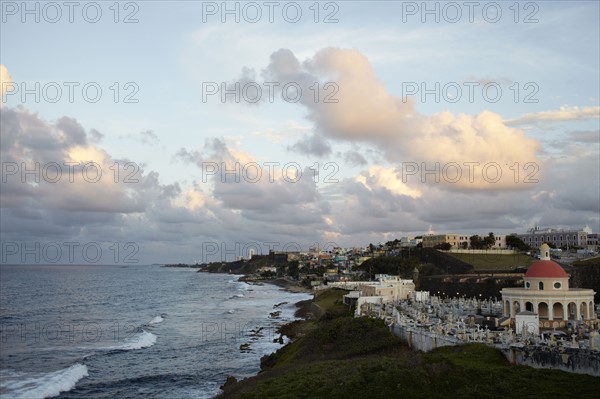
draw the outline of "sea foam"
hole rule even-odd
[[[7,372],[3,370],[0,386],[5,390],[2,395],[2,399],[25,399],[48,398],[58,396],[61,392],[65,392],[73,389],[78,381],[82,378],[88,376],[88,370],[86,366],[78,363],[67,368],[52,372],[43,374],[38,373],[16,372],[11,371]]]
[[[164,321],[164,318],[160,316],[157,316],[151,320],[148,324],[151,325],[158,324]]]
[[[119,346],[110,349],[125,350],[132,350],[141,349],[153,346],[156,342],[157,336],[144,330],[141,334],[131,338],[126,342]]]

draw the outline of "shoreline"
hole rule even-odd
[[[290,280],[284,277],[273,279],[256,279],[246,275],[244,275],[237,280],[252,285],[271,284],[279,287],[289,292],[296,293],[302,293],[313,294],[313,290],[306,287],[302,286],[296,281]]]
[[[304,293],[313,295],[312,299],[307,299],[298,301],[293,304],[296,308],[293,315],[294,319],[286,323],[279,326],[276,331],[280,335],[277,340],[281,340],[283,336],[287,336],[288,342],[281,346],[276,350],[262,356],[259,361],[260,370],[254,376],[246,378],[252,378],[258,376],[263,370],[263,366],[265,362],[272,358],[277,351],[295,341],[297,337],[297,332],[295,327],[298,322],[305,321],[315,317],[313,307],[314,296],[313,291],[305,287],[300,286],[296,282],[283,278],[260,280],[246,280],[247,275],[243,275],[237,280],[250,285],[257,285],[270,284],[279,287],[284,291],[296,294]],[[236,376],[228,375],[223,383],[220,387],[221,391],[212,399],[221,398],[225,393],[225,389],[237,384],[245,379],[238,380]],[[283,303],[275,303],[272,308],[276,309]]]

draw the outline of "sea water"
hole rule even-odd
[[[0,273],[0,397],[29,399],[53,397],[66,398],[209,398],[221,392],[219,388],[230,374],[239,379],[256,374],[260,368],[260,357],[279,349],[277,327],[293,319],[295,302],[311,298],[308,294],[289,293],[273,285],[251,285],[238,281],[239,275],[197,273],[196,269],[133,265],[129,266],[73,265],[1,265]],[[249,344],[249,350],[240,351],[240,345]]]

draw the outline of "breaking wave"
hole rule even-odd
[[[63,392],[73,389],[78,381],[84,377],[88,376],[88,370],[86,366],[78,363],[67,368],[49,373],[40,373],[18,372],[10,370],[2,370],[0,373],[1,377],[0,386],[3,392],[2,399],[27,399],[48,398],[56,396]]]

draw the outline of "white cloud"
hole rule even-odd
[[[396,195],[402,195],[417,198],[421,197],[422,193],[418,190],[411,188],[404,183],[398,173],[394,168],[385,168],[377,165],[369,167],[369,170],[354,178],[356,181],[362,183],[365,187],[371,191],[375,188],[386,189]]]
[[[453,188],[496,190],[518,188],[506,168],[517,163],[539,162],[537,155],[540,146],[537,140],[526,136],[524,131],[506,126],[499,114],[487,110],[476,115],[456,114],[444,112],[430,116],[419,114],[411,100],[404,101],[390,93],[379,80],[367,57],[355,49],[324,48],[302,63],[290,50],[281,49],[271,54],[270,63],[261,74],[265,80],[280,82],[294,82],[301,86],[303,93],[312,93],[311,85],[318,81],[325,88],[323,82],[334,82],[337,91],[324,91],[316,102],[313,96],[302,96],[300,102],[308,111],[307,118],[315,124],[315,133],[331,139],[373,144],[384,153],[387,160],[399,166],[403,162],[427,163],[429,169],[438,163],[443,166],[451,163],[477,163],[481,165],[499,165],[498,176],[476,174],[473,179],[465,178],[453,183]],[[336,102],[324,102],[324,93],[332,94]],[[297,151],[306,152],[308,145],[294,147]],[[322,149],[313,152],[323,153]]]
[[[13,81],[11,75],[10,75],[8,70],[5,65],[0,64],[0,106],[1,108],[3,104],[5,99],[5,93],[8,88],[13,84]]]
[[[582,107],[563,105],[558,110],[544,111],[525,114],[517,118],[505,121],[506,125],[517,125],[532,124],[543,121],[569,121],[573,120],[596,119],[600,118],[600,107],[597,106],[593,107]]]

